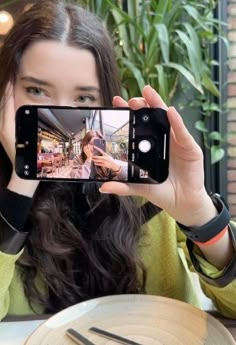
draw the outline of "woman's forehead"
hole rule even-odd
[[[73,84],[74,87],[79,87],[83,84],[87,86],[95,87],[99,88],[99,83],[97,75],[97,70],[95,58],[90,51],[74,47],[68,46],[60,42],[52,41],[40,41],[29,46],[24,53],[21,60],[19,68],[19,78],[32,77],[47,83],[54,87],[58,85],[58,83],[71,86]]]

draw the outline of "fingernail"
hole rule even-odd
[[[119,96],[114,96],[113,98],[113,102],[115,100],[119,100],[123,99]]]
[[[144,88],[148,88],[154,90],[152,86],[148,84],[147,85],[146,84]]]
[[[102,188],[99,188],[99,192],[103,194],[109,194],[110,192],[103,191]]]

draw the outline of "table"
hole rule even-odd
[[[4,321],[0,323],[0,345],[23,345],[28,337],[38,326],[44,322],[44,320],[33,320],[29,321],[24,321],[8,322],[4,322]],[[13,336],[14,333],[14,338]]]
[[[48,316],[42,316],[40,320],[36,319],[32,320],[32,319],[25,320],[25,317],[20,318],[20,317],[16,318],[16,321],[10,318],[5,319],[5,321],[0,322],[0,345],[24,345],[24,344],[28,337],[39,325],[43,323]],[[228,319],[224,318],[214,311],[209,313],[215,317],[224,324],[224,325],[229,331],[233,336],[236,342],[236,320]],[[13,340],[12,334],[14,334],[14,338]]]

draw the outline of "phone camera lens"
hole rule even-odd
[[[26,109],[25,112],[26,115],[29,115],[30,114],[30,110]]]
[[[143,114],[142,117],[142,121],[146,123],[147,122],[151,119],[150,118],[148,114]]]

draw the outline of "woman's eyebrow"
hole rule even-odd
[[[39,85],[44,86],[48,86],[52,87],[53,85],[46,81],[30,76],[24,76],[20,78],[20,80],[25,81],[32,82]]]
[[[76,85],[75,90],[80,91],[94,91],[98,92],[100,91],[98,87],[94,86],[77,86]]]
[[[39,79],[35,77],[29,76],[22,76],[19,80],[31,82],[37,84],[41,86],[44,86],[53,87],[53,85],[46,81]],[[76,86],[75,89],[77,91],[93,91],[100,92],[99,88],[96,86]]]

